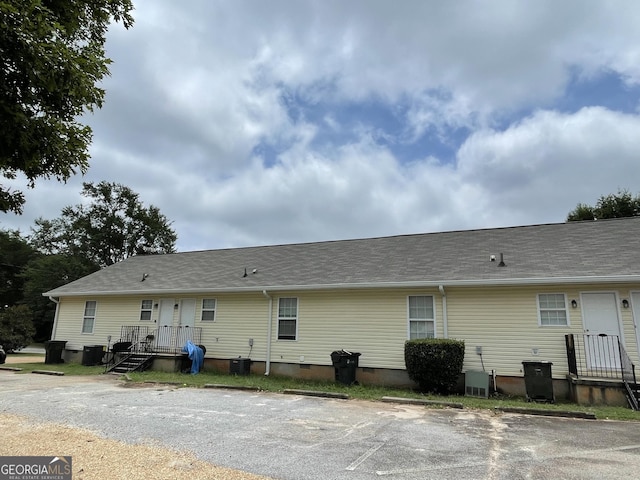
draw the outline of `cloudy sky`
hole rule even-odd
[[[90,172],[65,184],[40,180],[28,194],[23,216],[0,214],[0,226],[28,233],[35,217],[56,218],[64,206],[79,204],[82,180],[119,182],[138,192],[143,203],[156,205],[174,223],[180,251],[558,222],[579,202],[593,204],[600,195],[627,189],[637,195],[640,184],[640,1],[502,1],[278,0],[204,0],[139,2],[135,1],[135,26],[128,31],[119,26],[111,28],[106,49],[113,62],[103,109],[85,117],[94,130]],[[2,181],[20,189],[22,183]]]

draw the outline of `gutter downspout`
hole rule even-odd
[[[269,301],[268,329],[267,336],[266,354],[265,371],[265,376],[269,376],[270,372],[271,345],[272,331],[272,319],[273,305],[273,301],[272,297],[268,294],[266,290],[263,290],[262,293]]]
[[[447,299],[443,284],[438,287],[442,297],[443,320],[443,338],[448,339],[448,326],[447,303]]]
[[[59,307],[60,301],[51,296],[47,298],[56,304],[56,308],[54,316],[54,321],[50,340],[54,340],[57,327],[59,315]]]

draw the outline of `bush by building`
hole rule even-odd
[[[418,384],[421,391],[447,394],[453,391],[456,385],[463,366],[465,348],[464,341],[449,339],[418,339],[405,342],[405,363],[409,377]]]

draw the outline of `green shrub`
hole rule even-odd
[[[405,341],[405,363],[409,377],[418,384],[421,391],[445,394],[452,392],[457,384],[458,378],[462,371],[465,350],[464,341],[449,339],[420,339]]]

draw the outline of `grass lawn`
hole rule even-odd
[[[32,363],[7,363],[0,366],[3,367],[20,368],[21,370],[15,373],[19,374],[30,373],[34,370],[49,370],[63,373],[66,375],[96,375],[104,373],[105,369],[104,366],[84,366],[78,363],[52,364],[46,364],[44,362]]]
[[[497,396],[486,399],[454,395],[448,396],[427,395],[408,389],[363,385],[346,386],[332,382],[295,379],[287,377],[256,375],[241,376],[205,371],[197,375],[151,371],[129,373],[128,378],[133,382],[166,383],[183,387],[199,388],[213,384],[257,388],[263,391],[282,392],[287,389],[308,390],[348,394],[350,398],[375,401],[379,401],[384,397],[397,397],[413,399],[424,399],[447,403],[458,403],[469,409],[483,409],[490,410],[508,407],[580,412],[594,414],[599,419],[634,421],[640,421],[640,413],[625,407],[583,406],[561,401],[553,404],[527,402],[523,397]],[[76,363],[68,363],[48,365],[41,363],[13,363],[2,366],[21,368],[21,373],[28,373],[34,370],[53,370],[62,372],[66,375],[96,375],[105,373],[104,366],[86,366]],[[429,408],[439,408],[435,405]]]

